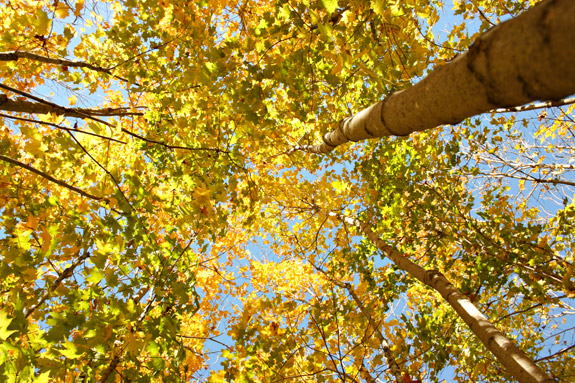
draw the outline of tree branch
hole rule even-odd
[[[82,256],[77,259],[74,263],[62,271],[54,282],[44,293],[37,303],[32,306],[28,309],[25,309],[24,312],[26,319],[51,296],[52,292],[56,290],[63,281],[63,280],[68,278],[72,276],[75,269],[85,260],[91,255],[86,251]]]
[[[337,127],[323,136],[323,144],[297,148],[312,153],[328,153],[344,143],[389,136],[405,136],[414,132],[423,131],[447,124],[456,125],[467,118],[501,108],[512,108],[539,100],[561,100],[575,93],[575,30],[575,2],[571,0],[544,0],[519,16],[495,26],[479,37],[470,47],[468,51],[458,56],[450,63],[437,67],[425,78],[411,87],[392,93],[377,103],[341,121]]]
[[[109,377],[116,368],[118,365],[120,361],[120,356],[116,355],[115,355],[110,362],[110,363],[106,369],[102,374],[99,379],[99,383],[105,383],[108,379]]]
[[[88,135],[94,136],[102,139],[111,141],[122,144],[126,144],[126,142],[109,137],[103,136],[92,132],[86,131],[81,130],[76,128],[70,128],[66,127],[56,124],[48,122],[43,121],[24,118],[0,113],[0,117],[2,117],[16,120],[21,121],[50,126],[54,127],[58,129],[70,132],[75,132]]]
[[[51,113],[57,115],[61,115],[69,117],[86,118],[99,122],[111,127],[111,124],[96,117],[117,116],[128,116],[135,115],[140,116],[144,114],[140,112],[129,112],[124,108],[106,108],[102,109],[74,108],[64,107],[37,97],[27,92],[22,91],[4,84],[0,84],[0,88],[4,89],[35,101],[36,103],[20,100],[16,101],[10,100],[6,94],[0,94],[0,110],[10,111],[24,113],[46,114]]]
[[[569,98],[565,98],[560,100],[552,101],[548,101],[539,103],[535,103],[521,106],[507,108],[503,108],[495,109],[490,112],[495,113],[499,113],[520,112],[533,110],[553,107],[557,107],[569,105],[575,103],[575,97],[571,97]]]
[[[193,151],[213,151],[217,153],[224,153],[229,154],[229,151],[224,150],[217,148],[205,148],[201,147],[197,148],[183,146],[171,145],[161,141],[157,141],[140,135],[124,128],[120,130],[131,136],[139,139],[149,143],[157,144],[169,149],[179,149]]]
[[[567,347],[553,354],[546,357],[540,358],[536,360],[537,362],[546,360],[551,359],[560,355],[574,348],[575,348],[575,343],[574,345]]]
[[[104,73],[122,81],[129,83],[128,79],[112,74],[112,68],[105,68],[92,64],[84,62],[68,60],[67,59],[53,58],[29,52],[19,51],[15,51],[13,52],[0,52],[0,61],[16,61],[23,58],[45,63],[59,65],[67,67],[84,68]]]
[[[0,61],[16,61],[22,58],[30,59],[35,61],[52,64],[70,67],[85,68],[104,73],[111,75],[111,70],[106,68],[84,62],[73,61],[65,59],[53,58],[48,57],[30,52],[18,51],[12,52],[0,52]]]
[[[55,178],[31,166],[8,157],[0,155],[0,160],[7,162],[30,171],[58,185],[68,189],[88,198],[99,201],[107,201],[107,199],[103,197],[98,197],[84,191]]]
[[[358,228],[387,258],[394,262],[396,266],[405,271],[411,276],[440,293],[443,297],[487,348],[502,364],[511,375],[521,383],[552,383],[556,381],[539,367],[504,334],[495,327],[486,316],[481,313],[472,302],[453,285],[443,274],[436,270],[427,270],[412,261],[405,255],[401,253],[387,243],[374,233],[369,225],[357,219],[350,218],[338,213],[330,212],[329,216],[335,217]]]

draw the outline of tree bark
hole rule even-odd
[[[448,124],[456,124],[469,117],[500,108],[517,107],[537,100],[556,101],[575,93],[575,0],[544,0],[521,15],[498,25],[486,32],[473,43],[467,52],[455,58],[452,62],[436,68],[424,79],[412,87],[393,93],[386,98],[353,116],[340,121],[338,128],[324,135],[323,144],[312,146],[303,146],[296,149],[317,153],[326,153],[347,142],[386,136],[402,136]]]
[[[142,116],[144,113],[130,111],[125,108],[104,108],[100,109],[78,108],[63,107],[52,103],[46,102],[42,103],[38,102],[33,102],[22,100],[14,100],[10,99],[4,94],[0,94],[0,110],[12,112],[36,114],[52,114],[62,116],[79,118],[117,116]]]
[[[361,221],[333,213],[329,214],[356,227],[372,241],[384,255],[394,262],[396,266],[410,274],[414,278],[438,291],[464,321],[472,331],[515,379],[521,383],[555,383],[556,381],[542,370],[507,337],[492,324],[475,306],[469,299],[447,280],[443,274],[435,270],[427,270],[418,265],[386,243],[371,230],[370,226]]]
[[[12,52],[0,52],[0,61],[16,61],[20,59],[28,59],[44,63],[59,65],[69,67],[85,68],[101,72],[108,74],[111,74],[111,70],[109,69],[88,63],[57,58],[53,58],[37,54],[31,52],[19,51],[14,51]]]

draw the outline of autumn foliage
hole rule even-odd
[[[456,0],[452,7],[437,0],[199,1],[149,0],[0,0],[0,381],[13,382],[367,382],[510,381],[515,374],[488,349],[438,292],[393,261],[374,238],[419,268],[444,277],[550,379],[567,382],[575,380],[575,258],[575,165],[574,100],[569,98],[512,109],[499,109],[459,123],[409,135],[345,144],[325,156],[306,152],[341,120],[399,90],[406,89],[462,53],[486,30],[535,6],[534,0]]]

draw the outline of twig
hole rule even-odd
[[[161,141],[157,141],[140,135],[124,128],[120,129],[129,135],[150,143],[157,144],[165,147],[169,149],[179,149],[193,151],[213,151],[217,153],[224,153],[228,154],[231,152],[217,148],[202,148],[204,147],[195,148],[183,146],[171,145]]]
[[[538,362],[546,360],[551,359],[572,349],[575,348],[575,343],[574,345],[567,347],[561,350],[554,354],[550,355],[546,357],[540,358],[534,361],[537,362]]]
[[[53,58],[29,52],[19,51],[15,51],[13,52],[0,52],[0,61],[16,61],[21,58],[25,58],[45,63],[59,65],[67,67],[84,68],[104,73],[127,83],[130,83],[130,81],[122,77],[113,74],[111,69],[102,67],[88,63],[79,61],[74,61],[65,59]]]
[[[492,110],[491,113],[502,113],[517,112],[528,111],[538,109],[553,107],[557,107],[569,105],[575,103],[575,97],[571,97],[569,98],[565,98],[560,100],[537,103],[514,107],[506,108],[500,108]]]
[[[103,139],[123,144],[126,144],[126,142],[109,137],[104,136],[91,132],[85,131],[75,128],[70,128],[59,125],[53,123],[30,119],[0,113],[0,117],[8,118],[16,120],[45,125],[54,127],[58,129],[63,130],[70,132],[75,132],[88,135],[94,136]]]
[[[63,280],[72,276],[75,269],[77,267],[85,260],[91,255],[86,251],[82,256],[77,259],[74,263],[62,271],[58,277],[50,287],[44,293],[38,302],[32,306],[28,309],[24,310],[24,314],[27,319],[38,307],[39,307],[51,296],[52,292],[56,290],[62,282]]]

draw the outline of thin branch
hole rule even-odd
[[[371,315],[367,311],[365,306],[353,289],[350,283],[344,283],[330,276],[329,274],[319,267],[312,263],[313,267],[324,275],[335,285],[348,291],[350,295],[356,303],[361,312],[368,321],[369,324],[374,331],[378,340],[381,344],[384,351],[384,355],[387,361],[391,371],[397,383],[402,383],[402,378],[400,368],[395,359],[391,351],[389,344]]]
[[[74,263],[62,271],[54,282],[44,293],[37,303],[32,306],[28,309],[25,309],[24,312],[25,317],[27,318],[39,307],[43,304],[60,285],[64,280],[72,276],[75,269],[91,255],[86,251],[82,256],[77,259]]]
[[[130,83],[130,81],[122,77],[113,74],[111,68],[104,68],[97,65],[79,61],[74,61],[66,59],[53,58],[29,52],[19,51],[12,52],[0,52],[0,61],[16,61],[21,58],[24,58],[50,64],[60,65],[64,67],[86,68],[95,71],[104,73],[127,83]]]
[[[0,117],[1,117],[27,122],[45,125],[54,127],[58,129],[70,132],[75,132],[88,135],[94,136],[103,139],[123,144],[126,144],[126,142],[109,137],[104,136],[91,132],[85,131],[75,128],[70,128],[59,125],[53,123],[30,119],[0,113]]]
[[[217,148],[205,148],[201,147],[197,148],[187,147],[185,146],[171,145],[161,141],[157,141],[140,135],[124,128],[120,130],[129,135],[147,142],[150,143],[157,144],[169,149],[179,149],[193,151],[213,151],[217,153],[224,153],[228,154],[231,152]]]
[[[541,183],[557,185],[575,186],[575,182],[555,178],[547,180],[535,177],[530,174],[527,174],[527,177],[523,177],[508,173],[500,172],[502,173],[488,172],[479,172],[478,175],[489,177],[506,178],[504,177],[515,179],[536,183]]]
[[[215,337],[204,337],[190,336],[178,334],[175,336],[187,339],[188,339],[209,340],[219,344],[227,348],[227,349],[231,349],[232,348],[228,345],[222,342],[215,339],[213,338]]]
[[[134,212],[135,212],[135,209],[130,202],[122,190],[119,183],[115,177],[94,157],[90,154],[86,148],[79,142],[72,132],[68,132],[73,140],[88,157],[93,161],[111,178],[115,185],[118,190],[123,197]]]
[[[329,344],[325,336],[325,334],[323,330],[319,324],[317,322],[310,310],[310,319],[311,317],[313,323],[317,329],[321,337],[325,347],[327,351],[327,355],[330,359],[334,366],[337,366],[337,363],[331,352],[329,348]],[[339,375],[340,379],[342,378],[340,371],[336,369],[334,372]],[[341,380],[345,381],[345,378]]]
[[[547,300],[545,303],[539,303],[529,307],[525,309],[520,310],[509,313],[493,321],[493,323],[497,323],[507,318],[517,314],[524,313],[541,306],[547,304]],[[565,295],[563,296],[554,298],[548,297],[547,298],[547,299],[554,300],[564,298],[567,296]]]
[[[102,123],[113,128],[111,124],[96,117],[119,116],[142,116],[143,112],[130,112],[125,108],[106,108],[102,109],[74,108],[64,107],[35,96],[27,92],[19,90],[4,84],[0,84],[0,88],[4,89],[22,96],[33,100],[38,103],[34,103],[25,101],[16,101],[10,100],[5,94],[0,94],[0,110],[28,113],[47,114],[49,113],[71,117],[86,118]]]
[[[367,310],[353,289],[350,283],[340,283],[342,282],[331,280],[337,285],[346,289],[358,306],[363,315],[364,315],[375,332],[377,337],[383,348],[384,354],[389,366],[392,373],[395,378],[397,383],[401,383],[402,381],[401,372],[399,366],[396,361],[391,351],[391,349],[387,340],[383,335],[379,327],[375,322],[372,316],[368,314]]]
[[[52,58],[37,54],[29,52],[17,51],[12,52],[0,52],[0,61],[17,61],[18,59],[25,58],[45,63],[58,65],[70,67],[85,68],[104,73],[111,75],[110,69],[105,68],[95,65],[84,62],[68,60],[66,59]]]
[[[110,363],[106,369],[102,374],[100,377],[99,383],[105,383],[108,379],[109,377],[116,368],[120,361],[120,356],[116,355],[115,355],[110,362]]]
[[[473,2],[472,3],[476,8],[481,18],[483,19],[492,26],[496,26],[496,24],[492,22],[492,21],[488,19],[484,13],[480,8],[480,7]]]
[[[566,98],[559,100],[542,102],[538,103],[529,104],[521,106],[505,108],[500,108],[492,110],[491,109],[491,113],[501,113],[520,112],[533,110],[546,108],[553,107],[557,107],[569,105],[575,103],[575,97],[569,97],[571,98]]]
[[[551,359],[572,349],[575,348],[575,343],[574,345],[567,347],[561,350],[554,354],[550,355],[546,357],[540,358],[534,361],[537,362],[538,362],[546,360]]]
[[[107,199],[103,197],[98,197],[88,193],[65,182],[57,179],[31,166],[8,157],[0,155],[0,160],[4,161],[28,170],[58,185],[66,188],[88,198],[99,201],[107,201]]]

